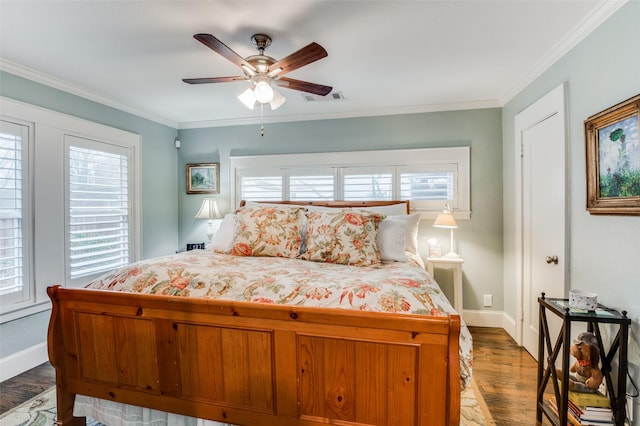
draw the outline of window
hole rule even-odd
[[[393,171],[386,167],[347,167],[342,169],[343,183],[343,199],[351,201],[364,200],[390,200],[394,199],[393,182],[394,184]]]
[[[336,173],[335,169],[329,168],[310,168],[296,169],[295,168],[286,170],[286,180],[288,183],[288,200],[307,200],[311,201],[334,200]]]
[[[400,183],[401,187],[400,192],[402,198],[417,200],[448,200],[453,199],[454,189],[454,172],[428,172],[400,173]]]
[[[68,195],[67,203],[68,209],[67,223],[68,241],[68,274],[72,282],[78,278],[92,276],[112,270],[131,262],[131,236],[129,223],[131,222],[129,193],[129,162],[128,153],[125,148],[98,143],[77,137],[68,136],[68,165],[67,169]]]
[[[48,309],[51,305],[45,289],[50,285],[83,286],[98,274],[139,258],[141,247],[140,139],[139,135],[6,98],[0,97],[1,124],[0,135],[0,296],[0,323],[10,321]]]
[[[231,189],[231,205],[238,205],[240,200],[265,201],[292,200],[381,200],[410,199],[412,211],[422,212],[425,218],[435,217],[447,203],[452,207],[457,218],[466,219],[470,218],[469,147],[455,147],[451,148],[432,148],[409,150],[370,151],[356,152],[302,154],[244,157],[230,157],[230,167],[235,184]]]
[[[241,198],[245,200],[260,200],[264,201],[275,200],[282,200],[283,194],[283,177],[279,170],[272,170],[265,169],[257,171],[248,170],[238,176],[239,181],[237,185],[240,189]]]
[[[29,133],[30,128],[26,125],[2,120],[0,124],[0,306],[5,306],[21,303],[29,300],[31,296],[30,265],[30,243],[31,225],[28,193],[29,181]]]

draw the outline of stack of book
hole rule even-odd
[[[609,408],[585,407],[585,408],[579,418],[581,425],[613,425],[614,423],[612,410]]]
[[[600,393],[585,393],[569,391],[567,416],[569,425],[578,426],[583,426],[587,425],[591,426],[615,424],[610,404],[609,398]],[[551,407],[557,414],[558,410],[555,398],[552,398],[547,401]]]

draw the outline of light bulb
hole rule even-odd
[[[274,91],[268,83],[262,81],[257,83],[254,90],[255,98],[258,102],[263,103],[268,103],[272,100],[274,95]]]

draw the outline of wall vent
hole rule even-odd
[[[321,96],[313,94],[306,93],[302,95],[306,102],[323,102],[330,101],[345,100],[343,95],[341,91],[337,91],[329,93],[325,96]]]

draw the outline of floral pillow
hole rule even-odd
[[[380,253],[376,241],[378,226],[385,216],[380,214],[361,211],[350,210],[335,212],[307,212],[306,237],[306,251],[300,258],[312,261],[351,265],[356,266],[369,266],[381,263]]]
[[[236,218],[236,231],[230,254],[238,256],[262,256],[295,258],[300,254],[301,236],[304,220],[305,208],[296,208],[273,206],[260,207],[254,206],[238,210]]]

